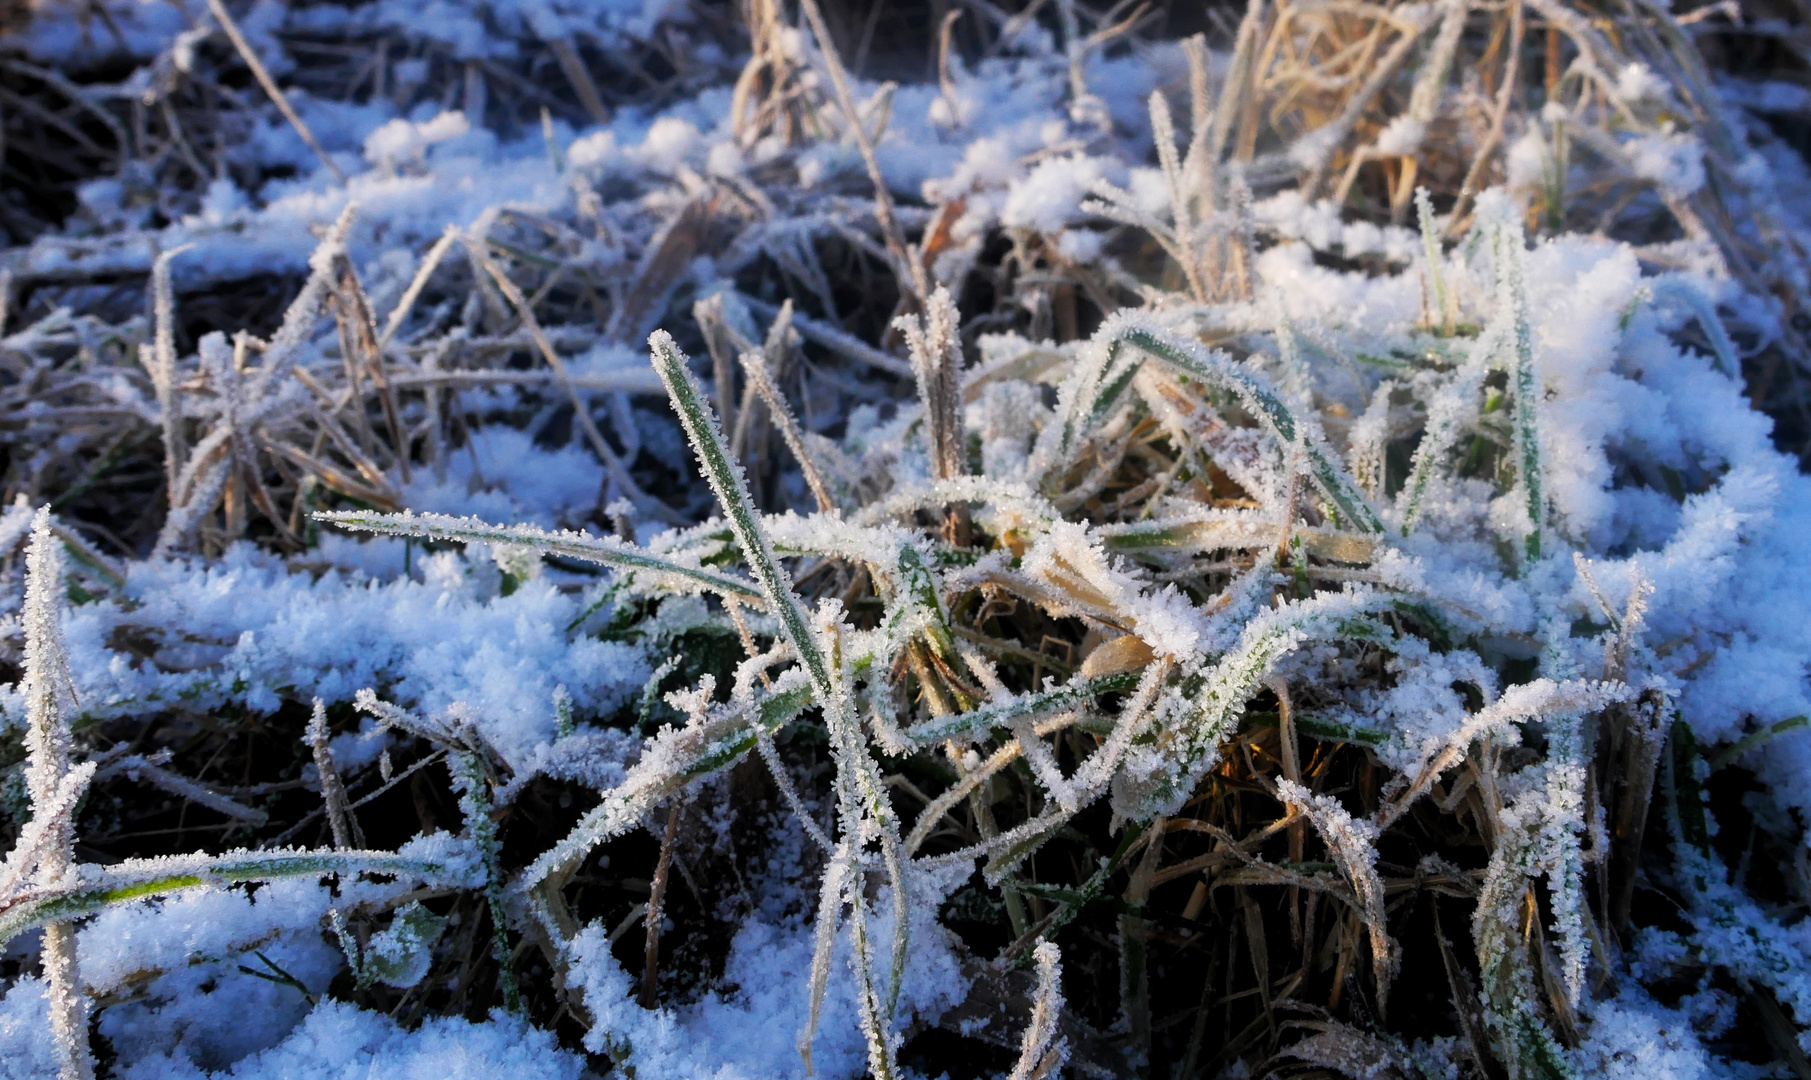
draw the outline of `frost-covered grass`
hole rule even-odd
[[[0,37],[7,249],[0,254],[1,656],[0,1077],[1199,1077],[1811,1077],[1811,741],[1811,480],[1800,472],[1811,173],[1782,137],[1807,112],[1805,26],[1764,12],[1546,0],[1097,10],[1077,0],[1011,6],[444,0],[430,5],[40,0]]]

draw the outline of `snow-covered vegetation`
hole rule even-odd
[[[1811,23],[1804,10],[1728,3],[1677,13],[1647,0],[1251,0],[1245,5],[749,0],[31,0],[0,15],[0,449],[5,453],[0,548],[0,1077],[466,1078],[1095,1077],[1811,1077],[1811,619],[1811,483],[1798,466],[1811,434],[1811,174],[1794,146],[1811,114]]]

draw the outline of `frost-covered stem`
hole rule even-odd
[[[717,293],[694,303],[692,316],[703,336],[712,359],[712,375],[719,417],[726,428],[733,430],[736,423],[735,357],[753,344],[729,325],[722,293]]]
[[[959,313],[946,287],[939,286],[926,302],[923,317],[902,316],[893,323],[907,341],[920,399],[925,411],[927,441],[934,476],[941,481],[964,475],[961,382],[962,355],[959,333]]]
[[[1353,473],[1361,491],[1374,500],[1384,495],[1386,476],[1386,445],[1389,437],[1393,395],[1401,385],[1394,379],[1383,379],[1376,386],[1366,410],[1352,426],[1348,438]]]
[[[956,646],[954,635],[934,577],[916,545],[910,541],[900,542],[894,567],[899,579],[899,599],[905,601],[894,608],[893,620],[922,617],[924,624],[922,629],[923,641],[934,658],[959,678],[973,677],[970,665]],[[962,708],[970,708],[978,701],[958,685],[951,688]],[[966,532],[966,507],[958,505],[962,513],[955,519]],[[927,689],[934,684],[925,681]]]
[[[571,695],[564,684],[558,684],[551,693],[556,725],[556,740],[570,737],[576,733]]]
[[[1443,250],[1430,195],[1425,187],[1417,187],[1415,194],[1418,222],[1423,242],[1429,288],[1433,310],[1430,314],[1439,319],[1442,333],[1450,336],[1453,331],[1452,313],[1448,306],[1448,292],[1443,271]]]
[[[566,392],[570,404],[588,442],[623,495],[635,503],[644,513],[672,524],[685,524],[670,508],[641,489],[629,472],[628,465],[606,442],[591,415],[589,405],[572,382],[565,364],[542,328],[532,306],[517,284],[500,269],[484,250],[485,238],[466,237],[464,241],[473,259],[494,282],[514,309],[540,353]]]
[[[359,944],[356,937],[338,908],[329,908],[328,913],[331,928],[354,976],[356,987],[361,990],[367,989],[374,981],[372,971],[366,963],[366,956]]]
[[[914,854],[939,821],[962,800],[978,793],[989,777],[1019,758],[1022,752],[1016,740],[1002,746],[980,765],[972,769],[958,769],[958,780],[924,808],[906,841],[906,853]],[[983,848],[999,835],[997,826],[991,824],[991,814],[984,815],[977,811],[977,822],[984,838]],[[975,805],[979,806],[986,799],[984,794],[977,797]]]
[[[46,992],[53,1037],[56,1047],[60,1080],[87,1080],[93,1076],[93,1064],[88,1042],[88,1001],[82,989],[77,963],[75,929],[69,922],[58,922],[46,928],[43,939],[43,971],[47,986]]]
[[[1464,30],[1470,9],[1469,0],[1446,0],[1440,30],[1422,63],[1412,90],[1407,115],[1423,127],[1435,118],[1442,100],[1447,92],[1447,78],[1452,59]]]
[[[1582,719],[1575,714],[1556,718],[1549,726],[1549,746],[1539,854],[1541,868],[1546,874],[1553,917],[1553,930],[1559,941],[1565,990],[1570,1005],[1576,1009],[1583,988],[1589,943],[1585,926],[1584,860],[1581,845],[1585,821],[1586,769]]]
[[[1402,513],[1402,534],[1409,535],[1417,524],[1436,471],[1475,414],[1479,389],[1488,370],[1488,360],[1501,337],[1499,324],[1494,321],[1473,346],[1471,358],[1428,402],[1424,432],[1410,465],[1410,474],[1399,497]]]
[[[1008,1080],[1039,1080],[1057,1075],[1068,1056],[1068,1042],[1056,1032],[1064,1003],[1061,986],[1062,973],[1060,951],[1054,942],[1044,941],[1033,951],[1038,971],[1038,983],[1031,1016],[1021,1040],[1020,1055]]]
[[[850,880],[852,957],[871,1069],[880,1080],[890,1080],[894,1069],[894,1046],[891,1029],[904,974],[909,936],[909,909],[899,824],[867,745],[866,736],[848,694],[846,679],[839,678],[840,697],[835,709],[826,709],[832,745],[837,753],[841,827],[847,836],[864,837],[878,831],[882,860],[892,888],[894,926],[887,987],[883,1003],[875,993],[870,970],[866,904],[858,875]],[[826,636],[835,641],[836,626],[825,627]],[[831,657],[841,675],[840,655]]]
[[[1570,680],[1561,684],[1545,678],[1513,687],[1494,702],[1472,715],[1436,750],[1428,755],[1403,794],[1379,808],[1373,819],[1379,828],[1389,828],[1444,772],[1465,758],[1468,748],[1480,740],[1485,740],[1513,722],[1570,712],[1581,713],[1597,711],[1614,702],[1626,700],[1629,688],[1621,684]]]
[[[869,958],[873,948],[868,936],[865,899],[860,893],[860,876],[852,875],[849,881],[851,912],[851,962],[858,987],[857,1002],[861,1025],[867,1044],[869,1069],[878,1080],[891,1080],[896,1072],[892,1026],[903,969],[903,953],[897,946],[903,940],[904,923],[896,924],[894,961],[885,1001],[875,992]],[[901,915],[903,881],[898,875],[896,861],[890,858],[895,875],[896,916]]]
[[[893,323],[906,339],[925,417],[926,439],[933,475],[939,480],[951,480],[966,473],[961,372],[963,361],[959,331],[960,314],[946,287],[941,285],[926,301],[923,318],[902,316]],[[946,522],[946,538],[960,547],[969,543],[969,512],[965,502],[949,506]]]
[[[669,809],[644,917],[645,931],[644,967],[639,1003],[645,1009],[654,1009],[657,1003],[658,965],[660,928],[663,917],[663,902],[670,871],[681,806],[680,799],[674,798]]]
[[[1285,392],[1288,396],[1290,407],[1305,413],[1313,408],[1312,375],[1302,354],[1289,320],[1283,296],[1280,290],[1271,294],[1271,313],[1274,337],[1277,345]]]
[[[597,844],[619,835],[638,825],[656,802],[696,779],[714,774],[733,765],[757,744],[755,729],[771,733],[778,730],[812,702],[810,686],[794,684],[700,729],[693,727],[673,733],[656,754],[645,754],[623,783],[606,793],[601,804],[587,813],[565,838],[540,855],[522,874],[515,887],[521,891],[531,890],[550,879],[571,872]]]
[[[797,1047],[808,1077],[814,1074],[812,1044],[821,1013],[822,1002],[827,986],[834,944],[844,900],[844,881],[850,875],[853,858],[851,838],[845,837],[835,848],[822,876],[815,929],[813,958],[809,981],[807,1021],[798,1038]]]
[[[934,718],[901,732],[908,744],[919,747],[931,745],[953,738],[978,738],[997,728],[1007,727],[1015,721],[1081,707],[1103,694],[1130,691],[1139,684],[1140,674],[1137,670],[1089,678],[1076,678],[1061,686],[1043,692],[1019,695],[963,713]]]
[[[1664,746],[1665,698],[1654,692],[1621,709],[1605,714],[1619,717],[1623,725],[1624,761],[1620,778],[1622,789],[1612,826],[1611,854],[1608,869],[1611,886],[1607,913],[1610,931],[1620,936],[1628,932],[1638,864],[1662,750]]]
[[[345,255],[347,238],[357,218],[359,203],[349,201],[309,258],[310,276],[285,312],[282,322],[263,353],[263,362],[249,380],[250,386],[245,395],[247,400],[258,401],[264,399],[274,380],[287,371],[297,355],[312,337],[323,306],[335,287],[339,261]]]
[[[501,864],[501,847],[491,815],[491,802],[482,766],[476,754],[468,750],[452,749],[449,753],[454,785],[459,794],[459,805],[472,841],[480,856],[484,871],[484,887],[492,929],[493,954],[498,966],[498,985],[503,995],[506,1008],[513,1013],[522,1011],[521,996],[513,969],[507,935],[508,918],[504,902],[504,876]]]
[[[1740,357],[1715,306],[1695,287],[1687,287],[1679,290],[1690,306],[1696,319],[1704,331],[1719,368],[1732,379],[1740,381],[1742,377]]]
[[[834,851],[834,846],[817,822],[813,818],[799,794],[790,774],[786,770],[771,736],[764,728],[757,725],[755,729],[756,745],[759,753],[774,779],[784,800],[810,838],[824,851]]]
[[[109,759],[105,769],[97,771],[95,778],[123,774],[255,828],[267,823],[268,816],[265,812],[245,805],[185,776],[163,767],[164,756],[128,755]]]
[[[809,453],[798,425],[773,379],[762,354],[756,351],[742,353],[740,360],[752,386],[767,406],[771,418],[779,428],[783,439],[797,462],[820,512],[835,513],[836,504],[822,473]]]
[[[1152,91],[1148,101],[1148,109],[1160,165],[1170,192],[1175,244],[1179,256],[1178,261],[1196,301],[1205,304],[1211,301],[1195,243],[1195,223],[1184,171],[1176,150],[1174,124],[1167,100],[1162,91]]]
[[[947,754],[958,776],[958,782],[925,808],[907,839],[907,853],[914,854],[929,830],[965,795],[977,829],[984,843],[997,839],[1001,832],[992,810],[988,779],[998,770],[1023,753],[1024,741],[1015,741],[1003,747],[972,773],[980,774],[978,779],[970,781],[971,770],[966,769],[964,752],[954,741],[946,742]],[[1015,889],[1005,889],[1002,896],[1015,941],[1024,936],[1031,922],[1023,897]]]
[[[61,557],[48,506],[35,513],[26,560],[26,593],[21,614],[25,635],[23,680],[28,713],[26,779],[35,819],[42,816],[47,823],[39,851],[37,882],[56,887],[70,874],[74,841],[73,802],[59,802],[59,789],[70,770],[71,740],[67,712],[70,677],[58,605],[62,587]],[[65,921],[47,926],[43,944],[43,971],[61,1080],[87,1080],[94,1075],[88,1043],[88,1003],[81,986],[73,927]]]
[[[329,820],[335,848],[347,849],[363,845],[355,836],[356,823],[352,818],[345,790],[335,764],[329,742],[324,702],[317,696],[313,702],[313,710],[307,730],[307,739],[319,777],[323,801]]]
[[[459,228],[449,224],[442,235],[428,251],[409,284],[386,320],[386,325],[377,342],[377,348],[380,355],[388,346],[412,311],[432,275],[452,245],[459,238]]]
[[[810,628],[806,611],[793,591],[789,575],[778,563],[746,487],[741,467],[736,463],[687,365],[685,356],[665,331],[656,331],[648,338],[653,366],[666,387],[705,476],[716,495],[747,564],[811,682],[820,703],[828,711],[836,707],[840,688]]]
[[[1319,595],[1258,616],[1247,624],[1237,645],[1204,671],[1195,672],[1183,680],[1183,692],[1189,696],[1185,711],[1164,720],[1169,736],[1164,765],[1141,783],[1139,791],[1115,793],[1116,811],[1142,819],[1173,810],[1193,791],[1202,774],[1217,759],[1219,743],[1243,715],[1246,702],[1280,659],[1308,641],[1377,638],[1384,633],[1368,616],[1389,602],[1377,594]]]
[[[184,245],[159,254],[153,265],[152,288],[154,303],[154,332],[153,347],[145,363],[151,378],[159,409],[165,454],[169,505],[177,505],[177,489],[186,449],[181,439],[180,402],[176,387],[175,304],[169,262],[193,245]]]
[[[70,676],[58,605],[62,588],[62,563],[48,506],[34,513],[26,558],[26,591],[21,615],[25,636],[23,680],[28,714],[25,780],[34,808],[49,806],[64,775],[69,771],[71,743],[66,710]],[[65,853],[48,857],[44,869],[54,878],[59,877],[71,858],[66,850],[74,837],[64,834],[54,846]]]
[[[825,718],[839,762],[838,785],[845,844],[862,833],[864,810],[880,827],[882,846],[895,892],[896,907],[904,908],[904,885],[897,821],[880,783],[840,670],[823,651],[784,568],[780,566],[751,499],[740,467],[734,460],[684,356],[667,332],[657,330],[648,338],[653,366],[665,385],[704,474],[717,497],[744,557],[812,686]],[[858,885],[850,885],[856,975],[872,1070],[884,1080],[892,1077],[894,1048],[888,1030],[899,981],[895,977],[884,1015],[871,985],[863,902]],[[894,971],[903,968],[906,927],[903,918],[895,925]]]

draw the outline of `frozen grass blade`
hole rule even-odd
[[[703,474],[716,494],[732,532],[759,587],[759,596],[766,600],[780,624],[787,641],[801,661],[819,701],[827,711],[835,708],[843,693],[811,630],[808,616],[792,588],[790,577],[778,562],[747,491],[740,465],[735,462],[688,366],[686,358],[664,331],[657,331],[648,339],[653,363],[674,404],[675,410],[700,462]]]
[[[1520,927],[1528,916],[1523,907],[1534,903],[1526,879],[1526,860],[1530,854],[1530,838],[1522,829],[1511,829],[1501,836],[1488,866],[1474,917],[1473,930],[1482,981],[1481,991],[1486,1024],[1495,1044],[1496,1055],[1509,1072],[1510,1080],[1575,1080],[1576,1075],[1562,1047],[1538,1012],[1536,983]]]
[[[315,519],[349,529],[383,535],[514,546],[647,575],[684,591],[709,591],[758,605],[765,602],[763,591],[741,579],[709,569],[689,565],[611,537],[597,537],[571,530],[550,532],[531,525],[493,525],[474,517],[461,518],[440,514],[406,512],[389,514],[366,511],[343,511],[315,513]]]
[[[742,353],[740,361],[748,377],[749,383],[767,406],[770,418],[779,428],[783,439],[798,464],[820,512],[835,513],[837,506],[829,487],[805,443],[803,435],[769,370],[764,355],[756,350]]]
[[[1511,383],[1514,393],[1515,450],[1518,468],[1517,485],[1522,497],[1528,531],[1523,540],[1523,553],[1527,564],[1540,560],[1545,516],[1539,412],[1542,389],[1534,354],[1532,332],[1527,308],[1523,243],[1520,228],[1504,225],[1495,234],[1499,310],[1513,320],[1509,343],[1511,347]]]
[[[654,804],[693,781],[725,770],[757,747],[757,729],[771,736],[813,702],[812,690],[808,683],[778,684],[770,694],[750,704],[738,706],[704,724],[660,735],[621,784],[605,793],[603,801],[584,816],[563,839],[540,855],[521,875],[517,887],[525,891],[576,868],[593,847],[637,827]]]
[[[941,286],[927,300],[923,317],[900,317],[893,325],[907,340],[927,428],[927,443],[935,477],[946,480],[965,473],[961,391],[962,358],[957,308],[947,289]]]
[[[103,868],[84,866],[76,878],[58,886],[31,890],[0,904],[0,946],[32,929],[91,916],[109,908],[156,896],[166,896],[192,889],[268,881],[336,875],[378,874],[409,878],[436,885],[461,888],[480,883],[482,875],[471,853],[454,850],[439,858],[380,851],[269,850],[131,860]]]
[[[23,681],[28,712],[25,776],[35,822],[43,822],[35,879],[41,887],[56,888],[71,874],[74,842],[74,802],[62,791],[71,774],[71,739],[68,716],[71,691],[67,649],[59,609],[62,590],[61,545],[54,536],[48,507],[36,511],[27,550],[26,593],[20,616],[25,632]],[[65,920],[46,925],[42,960],[51,1025],[61,1080],[89,1080],[95,1071],[88,1043],[88,1004],[78,971],[74,927]],[[75,780],[77,790],[95,768],[90,764]],[[0,908],[0,928],[4,927],[5,911]]]
[[[1477,414],[1480,389],[1488,372],[1488,360],[1498,347],[1506,330],[1496,320],[1473,345],[1471,358],[1429,399],[1423,433],[1410,465],[1410,475],[1399,497],[1402,515],[1402,533],[1406,536],[1412,532],[1425,506],[1427,493],[1437,472]]]
[[[1133,690],[1140,682],[1140,671],[1128,671],[1090,678],[1079,678],[1051,690],[1015,696],[1005,701],[989,703],[967,712],[937,717],[905,730],[902,734],[909,743],[916,746],[933,746],[950,739],[979,738],[996,729],[1007,727],[1016,722],[1073,709],[1086,708],[1100,695]]]
[[[345,186],[347,178],[316,138],[308,126],[298,114],[227,10],[222,0],[207,0],[208,6],[242,59],[250,69],[262,89],[337,183]]]
[[[449,763],[471,843],[478,853],[483,870],[483,884],[491,926],[493,956],[498,966],[498,982],[507,1010],[520,1013],[522,1007],[521,994],[514,971],[507,933],[509,921],[504,899],[505,885],[501,846],[491,814],[492,803],[484,768],[476,753],[464,750],[452,750],[449,754]]]
[[[880,826],[883,855],[893,884],[895,927],[892,972],[884,1010],[870,983],[863,898],[858,892],[851,892],[851,931],[856,947],[854,959],[871,1069],[885,1080],[893,1075],[892,1013],[902,979],[908,928],[905,887],[897,821],[881,785],[841,672],[825,656],[784,568],[780,566],[754,508],[739,465],[735,463],[683,355],[666,332],[658,330],[648,339],[654,366],[663,381],[704,474],[716,494],[745,559],[780,624],[784,636],[800,660],[826,718],[839,757],[838,784],[845,838],[860,834],[864,815]]]
[[[152,757],[136,754],[107,758],[105,768],[97,769],[94,779],[101,780],[116,775],[125,775],[256,829],[267,823],[269,815],[264,811],[247,806],[165,767],[162,759],[167,758],[167,750]]]
[[[812,962],[808,984],[808,1005],[806,1025],[798,1036],[797,1047],[808,1077],[814,1074],[812,1047],[821,1014],[823,999],[827,988],[835,941],[840,924],[848,879],[852,874],[853,855],[849,837],[837,844],[824,871],[820,885]]]
[[[331,751],[324,702],[318,697],[314,699],[312,714],[306,737],[318,773],[322,796],[329,821],[335,848],[348,849],[363,846],[362,835],[355,840],[356,820],[352,818],[345,790]]]
[[[1354,819],[1336,799],[1313,792],[1286,777],[1277,781],[1279,797],[1294,811],[1307,817],[1352,885],[1370,938],[1374,979],[1380,1016],[1386,1014],[1390,985],[1396,966],[1396,950],[1387,930],[1384,884],[1376,868],[1377,852],[1375,846],[1381,830],[1371,822]]]
[[[1437,320],[1443,334],[1450,335],[1453,331],[1453,305],[1457,298],[1450,295],[1444,272],[1444,255],[1441,236],[1435,217],[1431,199],[1425,186],[1416,189],[1415,199],[1418,225],[1422,238],[1432,311],[1430,321]]]
[[[181,432],[181,401],[176,383],[175,310],[174,292],[171,282],[170,262],[189,247],[183,246],[159,254],[153,265],[152,278],[155,323],[152,349],[145,356],[146,366],[151,378],[159,409],[165,455],[168,497],[172,506],[176,504],[178,478],[182,472],[186,449]]]

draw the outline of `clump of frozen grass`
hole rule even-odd
[[[967,14],[990,55],[967,64],[946,21],[936,89],[861,84],[818,5],[752,4],[734,93],[613,114],[577,47],[661,51],[673,94],[731,79],[740,60],[672,42],[710,29],[700,13],[448,10],[541,36],[575,98],[559,121],[504,51],[441,68],[374,47],[366,105],[282,93],[284,43],[391,21],[299,6],[292,25],[210,4],[218,25],[162,45],[151,93],[172,147],[146,175],[183,159],[197,55],[250,66],[284,138],[307,191],[238,190],[281,155],[263,141],[220,150],[233,167],[157,229],[100,186],[83,203],[114,239],[92,248],[57,235],[19,256],[8,283],[89,304],[56,283],[147,271],[149,324],[30,307],[0,357],[23,391],[0,390],[31,493],[82,511],[61,521],[21,503],[0,522],[7,557],[28,533],[19,684],[0,703],[24,740],[27,817],[0,881],[0,933],[44,927],[44,983],[65,1074],[88,1063],[74,922],[159,895],[328,876],[343,893],[271,933],[339,937],[351,985],[242,951],[230,962],[309,1001],[337,994],[304,1024],[370,1042],[373,1062],[438,1037],[531,1041],[522,1017],[581,1036],[625,1072],[905,1075],[929,1026],[1015,1054],[1014,1078],[1291,1060],[1362,1076],[1432,1061],[1490,1076],[1574,1076],[1651,1020],[1677,1057],[1717,1070],[1738,1008],[1791,1043],[1811,1015],[1801,930],[1714,838],[1701,789],[1736,761],[1760,779],[1754,842],[1798,844],[1808,638],[1789,601],[1804,590],[1806,488],[1741,396],[1739,339],[1804,359],[1776,297],[1802,278],[1802,230],[1763,177],[1772,143],[1733,130],[1678,23],[1660,11],[1613,17],[1542,3],[1328,10],[1251,4],[1223,54],[1186,42],[1187,131],[1127,22],[1069,5]],[[83,786],[134,777],[264,846],[223,855],[72,863]],[[207,334],[179,355],[184,298],[233,278],[227,256],[266,238],[302,284],[271,336]],[[220,725],[208,744],[246,772],[134,744],[161,716]],[[371,1009],[469,1013],[495,1003],[514,1013],[475,1033],[433,1019],[417,1038],[370,1028]],[[294,776],[252,779],[253,727],[290,724]],[[456,804],[464,835],[406,839],[370,801],[407,794],[424,830]],[[1643,952],[1636,893],[1686,913],[1678,949]],[[611,946],[639,923],[648,943],[638,993]],[[1687,976],[1693,1003],[1663,1010],[1638,987]],[[1451,949],[1440,906],[1470,910],[1473,955]],[[641,831],[659,840],[648,892],[629,887]],[[93,520],[119,524],[110,557],[79,534]],[[709,349],[711,387],[700,386],[680,339]],[[107,477],[141,468],[152,511]],[[1492,102],[1464,79],[1479,67],[1501,76]],[[1432,983],[1438,1011],[1402,1004]],[[288,848],[308,828],[332,847]]]
[[[770,625],[822,714],[838,764],[842,827],[820,877],[818,927],[803,1048],[811,1046],[842,911],[848,909],[857,998],[873,1071],[890,1073],[894,1053],[867,953],[859,836],[875,837],[896,898],[914,874],[904,855],[928,868],[985,864],[985,879],[1012,892],[1041,849],[1111,788],[1116,816],[1142,829],[1184,811],[1231,745],[1262,747],[1237,733],[1254,697],[1280,672],[1344,718],[1296,720],[1332,743],[1390,744],[1402,771],[1368,819],[1287,775],[1271,782],[1282,805],[1310,820],[1344,879],[1342,887],[1292,872],[1272,879],[1346,903],[1368,939],[1375,1008],[1381,1016],[1397,966],[1376,844],[1420,797],[1463,764],[1468,787],[1486,792],[1495,850],[1475,918],[1486,1053],[1529,1075],[1570,1072],[1563,1030],[1576,1029],[1596,920],[1585,883],[1588,756],[1578,710],[1605,711],[1633,698],[1631,643],[1622,641],[1602,683],[1537,681],[1500,688],[1489,663],[1463,646],[1431,646],[1419,626],[1513,627],[1517,603],[1554,604],[1539,591],[1562,570],[1538,539],[1553,517],[1535,413],[1535,349],[1519,232],[1495,228],[1488,249],[1453,272],[1486,329],[1469,372],[1430,370],[1409,383],[1410,394],[1484,395],[1491,369],[1515,395],[1511,424],[1493,430],[1477,405],[1453,414],[1501,457],[1494,495],[1467,495],[1466,465],[1429,452],[1411,469],[1424,499],[1437,499],[1440,535],[1408,551],[1382,547],[1392,509],[1375,510],[1308,409],[1330,392],[1314,383],[1291,404],[1229,357],[1211,355],[1164,325],[1165,314],[1112,320],[1074,355],[1043,423],[1052,435],[1019,476],[982,477],[999,487],[953,483],[934,419],[941,397],[924,391],[919,419],[888,452],[927,462],[923,493],[873,505],[871,512],[823,511],[770,533],[683,357],[666,335],[651,339],[654,360],[773,621]],[[1253,509],[1228,511],[1154,498],[1137,525],[1066,520],[1021,484],[1032,481],[1056,498],[1091,470],[1124,468],[1123,451],[1101,441],[1130,439],[1149,400],[1198,411],[1235,408],[1271,440],[1266,460],[1295,478],[1259,488]],[[962,592],[985,584],[1038,608],[1119,634],[1100,642],[1068,687],[1009,688],[983,638],[953,662],[932,645]],[[951,738],[1002,748],[929,806],[903,845],[880,787],[873,744],[894,755],[922,753]],[[915,855],[947,815],[1015,759],[1026,762],[1035,809],[1014,826],[982,828],[975,842],[932,855]],[[979,537],[996,536],[1000,553],[913,564],[923,587],[896,576],[897,529],[955,499],[968,504]],[[1407,678],[1393,690],[1341,684],[1342,649],[1438,662],[1484,697],[1481,706],[1439,706],[1447,718],[1417,715],[1429,685]],[[808,614],[781,558],[843,559],[875,581],[882,609],[863,629],[832,602]],[[1442,551],[1467,529],[1501,540],[1488,554],[1496,616],[1482,612]],[[365,528],[466,539],[498,534],[475,524],[376,516],[341,520]],[[1545,883],[1557,951],[1530,948],[1517,937],[1534,879]],[[713,767],[725,767],[762,742],[769,727],[734,719]],[[1522,721],[1542,717],[1545,749],[1532,766],[1505,767]],[[698,775],[695,758],[650,758],[668,771],[635,782],[637,792],[665,791]],[[1034,943],[1091,903],[1092,883],[1022,935]],[[1096,749],[1064,764],[1075,747],[1045,740],[1081,722],[1100,734]],[[576,854],[622,828],[594,815],[561,849]],[[665,546],[672,553],[701,550],[720,526],[709,522]],[[891,685],[916,689],[929,718],[915,722]],[[690,583],[670,573],[639,587],[683,591]],[[922,340],[921,388],[938,376]],[[1098,704],[1107,691],[1132,691],[1116,711]],[[652,566],[652,555],[620,553],[623,567]],[[858,700],[874,715],[871,735],[851,711]],[[1241,551],[1233,570],[1200,556]],[[1558,637],[1547,648],[1557,658],[1577,648]],[[545,538],[577,551],[591,540]],[[762,757],[778,775],[785,767],[769,749]],[[1142,991],[1126,1007],[1150,1008]]]

